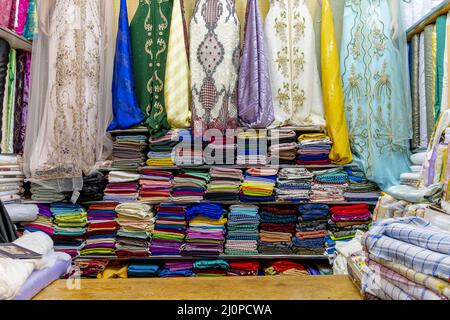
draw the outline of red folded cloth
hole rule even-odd
[[[259,261],[233,261],[229,263],[229,265],[230,269],[248,271],[258,271],[260,267],[260,265]]]
[[[341,215],[361,215],[366,214],[369,210],[369,205],[365,204],[357,204],[359,205],[339,206],[335,206],[329,209],[332,214]]]
[[[293,269],[302,270],[306,270],[304,266],[300,264],[288,261],[278,261],[271,264],[271,267],[273,267],[277,273],[281,273],[285,271]]]
[[[264,205],[266,206],[262,206],[259,208],[263,211],[266,211],[272,213],[272,214],[287,215],[297,214],[297,210],[298,206],[288,205],[280,205],[276,206],[268,205]]]

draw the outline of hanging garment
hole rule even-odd
[[[411,78],[412,112],[412,120],[413,134],[413,138],[411,142],[411,148],[414,149],[420,147],[420,115],[419,92],[419,35],[414,35],[411,41]]]
[[[172,8],[172,1],[168,0],[140,0],[138,8],[130,26],[130,30],[133,58],[134,76],[137,100],[141,108],[145,115],[145,123],[152,137],[160,137],[165,135],[170,128],[167,118],[164,95],[164,85],[167,54]]]
[[[17,17],[18,5],[18,1],[16,0],[14,0],[11,8],[10,15],[9,24],[8,28],[11,30],[15,30],[17,23]]]
[[[272,0],[269,12],[265,22],[265,31],[270,67],[270,75],[272,87],[273,102],[275,113],[275,121],[271,127],[280,127],[289,125],[296,126],[325,126],[324,114],[320,79],[317,66],[315,46],[315,37],[312,19],[308,8],[304,0]]]
[[[17,143],[17,149],[21,150],[21,154],[23,154],[26,132],[27,117],[28,113],[29,97],[30,82],[31,60],[31,53],[27,52],[25,54],[25,73],[23,81],[24,81],[23,95],[22,102],[23,100],[23,105],[21,119],[21,125],[20,136]]]
[[[22,35],[24,31],[25,25],[27,18],[27,12],[29,4],[29,0],[19,0],[17,17],[18,17],[16,29],[15,30],[17,34]]]
[[[428,131],[427,110],[426,97],[425,62],[425,32],[420,33],[419,52],[419,94],[420,116],[420,148],[427,148],[428,144]]]
[[[191,117],[189,97],[190,93],[189,77],[190,77],[189,61],[187,49],[187,37],[183,9],[181,0],[174,0],[173,7],[167,57],[167,64],[166,68],[164,92],[168,122],[171,128],[181,129],[190,127],[191,123]]]
[[[443,2],[443,0],[405,0],[401,1],[401,8],[403,23],[405,30],[410,28],[433,9],[437,6]]]
[[[27,131],[24,156],[24,169],[27,177],[30,181],[62,191],[82,190],[83,174],[90,175],[97,162],[109,156],[112,146],[106,134],[107,127],[112,119],[111,94],[114,50],[112,14],[112,3],[108,0],[93,1],[83,0],[61,0],[54,2],[39,2],[40,24],[39,36],[33,43],[33,60],[49,62],[33,64],[30,106],[27,123]]]
[[[24,105],[23,101],[24,95],[24,90],[26,66],[26,52],[22,51],[18,51],[17,54],[16,90],[15,95],[15,103],[13,118],[13,138],[12,142],[14,154],[22,154],[22,145],[20,141],[21,137],[22,125],[22,116]]]
[[[15,5],[15,1],[11,0],[2,0],[2,2],[0,8],[0,27],[9,27],[10,21],[10,14],[13,6],[13,2]]]
[[[138,105],[134,90],[135,87],[133,75],[133,66],[131,50],[130,34],[128,22],[127,4],[125,0],[121,0],[120,7],[119,25],[117,35],[112,93],[112,97],[114,118],[107,131],[119,129],[128,129],[133,126],[137,125],[144,121],[144,115]]]
[[[237,91],[240,53],[240,26],[236,11],[234,0],[196,0],[194,12],[190,25],[190,55],[191,77],[191,107],[193,122],[194,135],[198,136],[208,129],[217,129],[221,130],[237,128],[238,124],[237,97]]]
[[[425,42],[424,44],[426,49],[425,52],[425,73],[426,95],[427,120],[428,134],[428,138],[432,135],[435,123],[435,115],[434,108],[435,100],[436,78],[436,40],[435,25],[430,25],[425,28]]]
[[[352,156],[349,139],[345,110],[343,87],[340,71],[338,46],[336,41],[331,4],[329,0],[324,0],[322,3],[321,52],[321,57],[322,65],[327,67],[322,70],[322,77],[324,108],[328,135],[333,143],[329,156],[334,163],[342,165],[352,163]]]
[[[32,40],[37,32],[37,11],[36,0],[29,0],[27,12],[27,16],[26,21],[24,28],[23,34],[24,38],[29,39],[27,40]]]
[[[5,95],[7,87],[7,69],[9,61],[9,53],[10,47],[8,42],[0,38],[0,128],[2,127],[3,109],[4,100],[7,99],[7,95]],[[0,142],[2,138],[1,131],[0,131]]]
[[[400,174],[404,172],[410,172],[409,147],[409,141],[412,136],[411,104],[409,79],[408,54],[406,43],[406,34],[401,29],[395,32],[396,38],[392,37],[393,31],[390,27],[400,18],[390,16],[391,9],[388,4],[387,0],[347,0],[345,4],[341,61],[347,116],[354,161],[365,173],[368,179],[375,182],[384,190],[400,182]],[[399,5],[392,1],[391,5]]]
[[[269,72],[269,67],[266,52],[266,47],[262,20],[258,0],[249,0],[247,7],[245,34],[244,46],[241,61],[238,92],[238,100],[239,118],[244,126],[255,129],[264,129],[271,125],[275,119],[274,114]]]
[[[16,88],[17,76],[17,54],[16,49],[10,48],[7,81],[7,97],[4,101],[3,106],[2,125],[1,129],[2,133],[1,146],[1,152],[4,154],[10,154],[14,153],[13,149],[14,123],[14,114],[16,94],[17,86]]]
[[[445,44],[446,40],[446,31],[447,19],[446,14],[437,18],[436,25],[436,80],[435,99],[435,103],[434,107],[435,117],[434,121],[436,122],[441,112],[442,96],[443,87],[444,65]]]

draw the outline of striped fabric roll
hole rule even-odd
[[[190,126],[191,122],[191,113],[189,109],[189,96],[190,92],[189,75],[190,75],[188,57],[186,49],[186,41],[183,15],[180,0],[175,0],[173,6],[173,8],[167,58],[165,80],[165,97],[167,117],[169,125],[173,128],[186,128]]]

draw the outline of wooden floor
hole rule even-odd
[[[204,300],[333,300],[360,300],[361,296],[348,276],[307,276],[303,277],[238,277],[216,278],[168,278],[141,279],[81,280],[80,289],[71,290],[67,288],[67,282],[59,279],[34,298],[38,300]]]

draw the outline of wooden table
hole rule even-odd
[[[58,280],[48,287],[35,297],[36,300],[344,300],[362,300],[357,289],[348,276],[305,276],[303,277],[237,277],[215,278],[177,278],[123,279],[97,280],[98,279],[81,279],[79,290],[71,290],[67,288],[67,282],[63,280]]]

